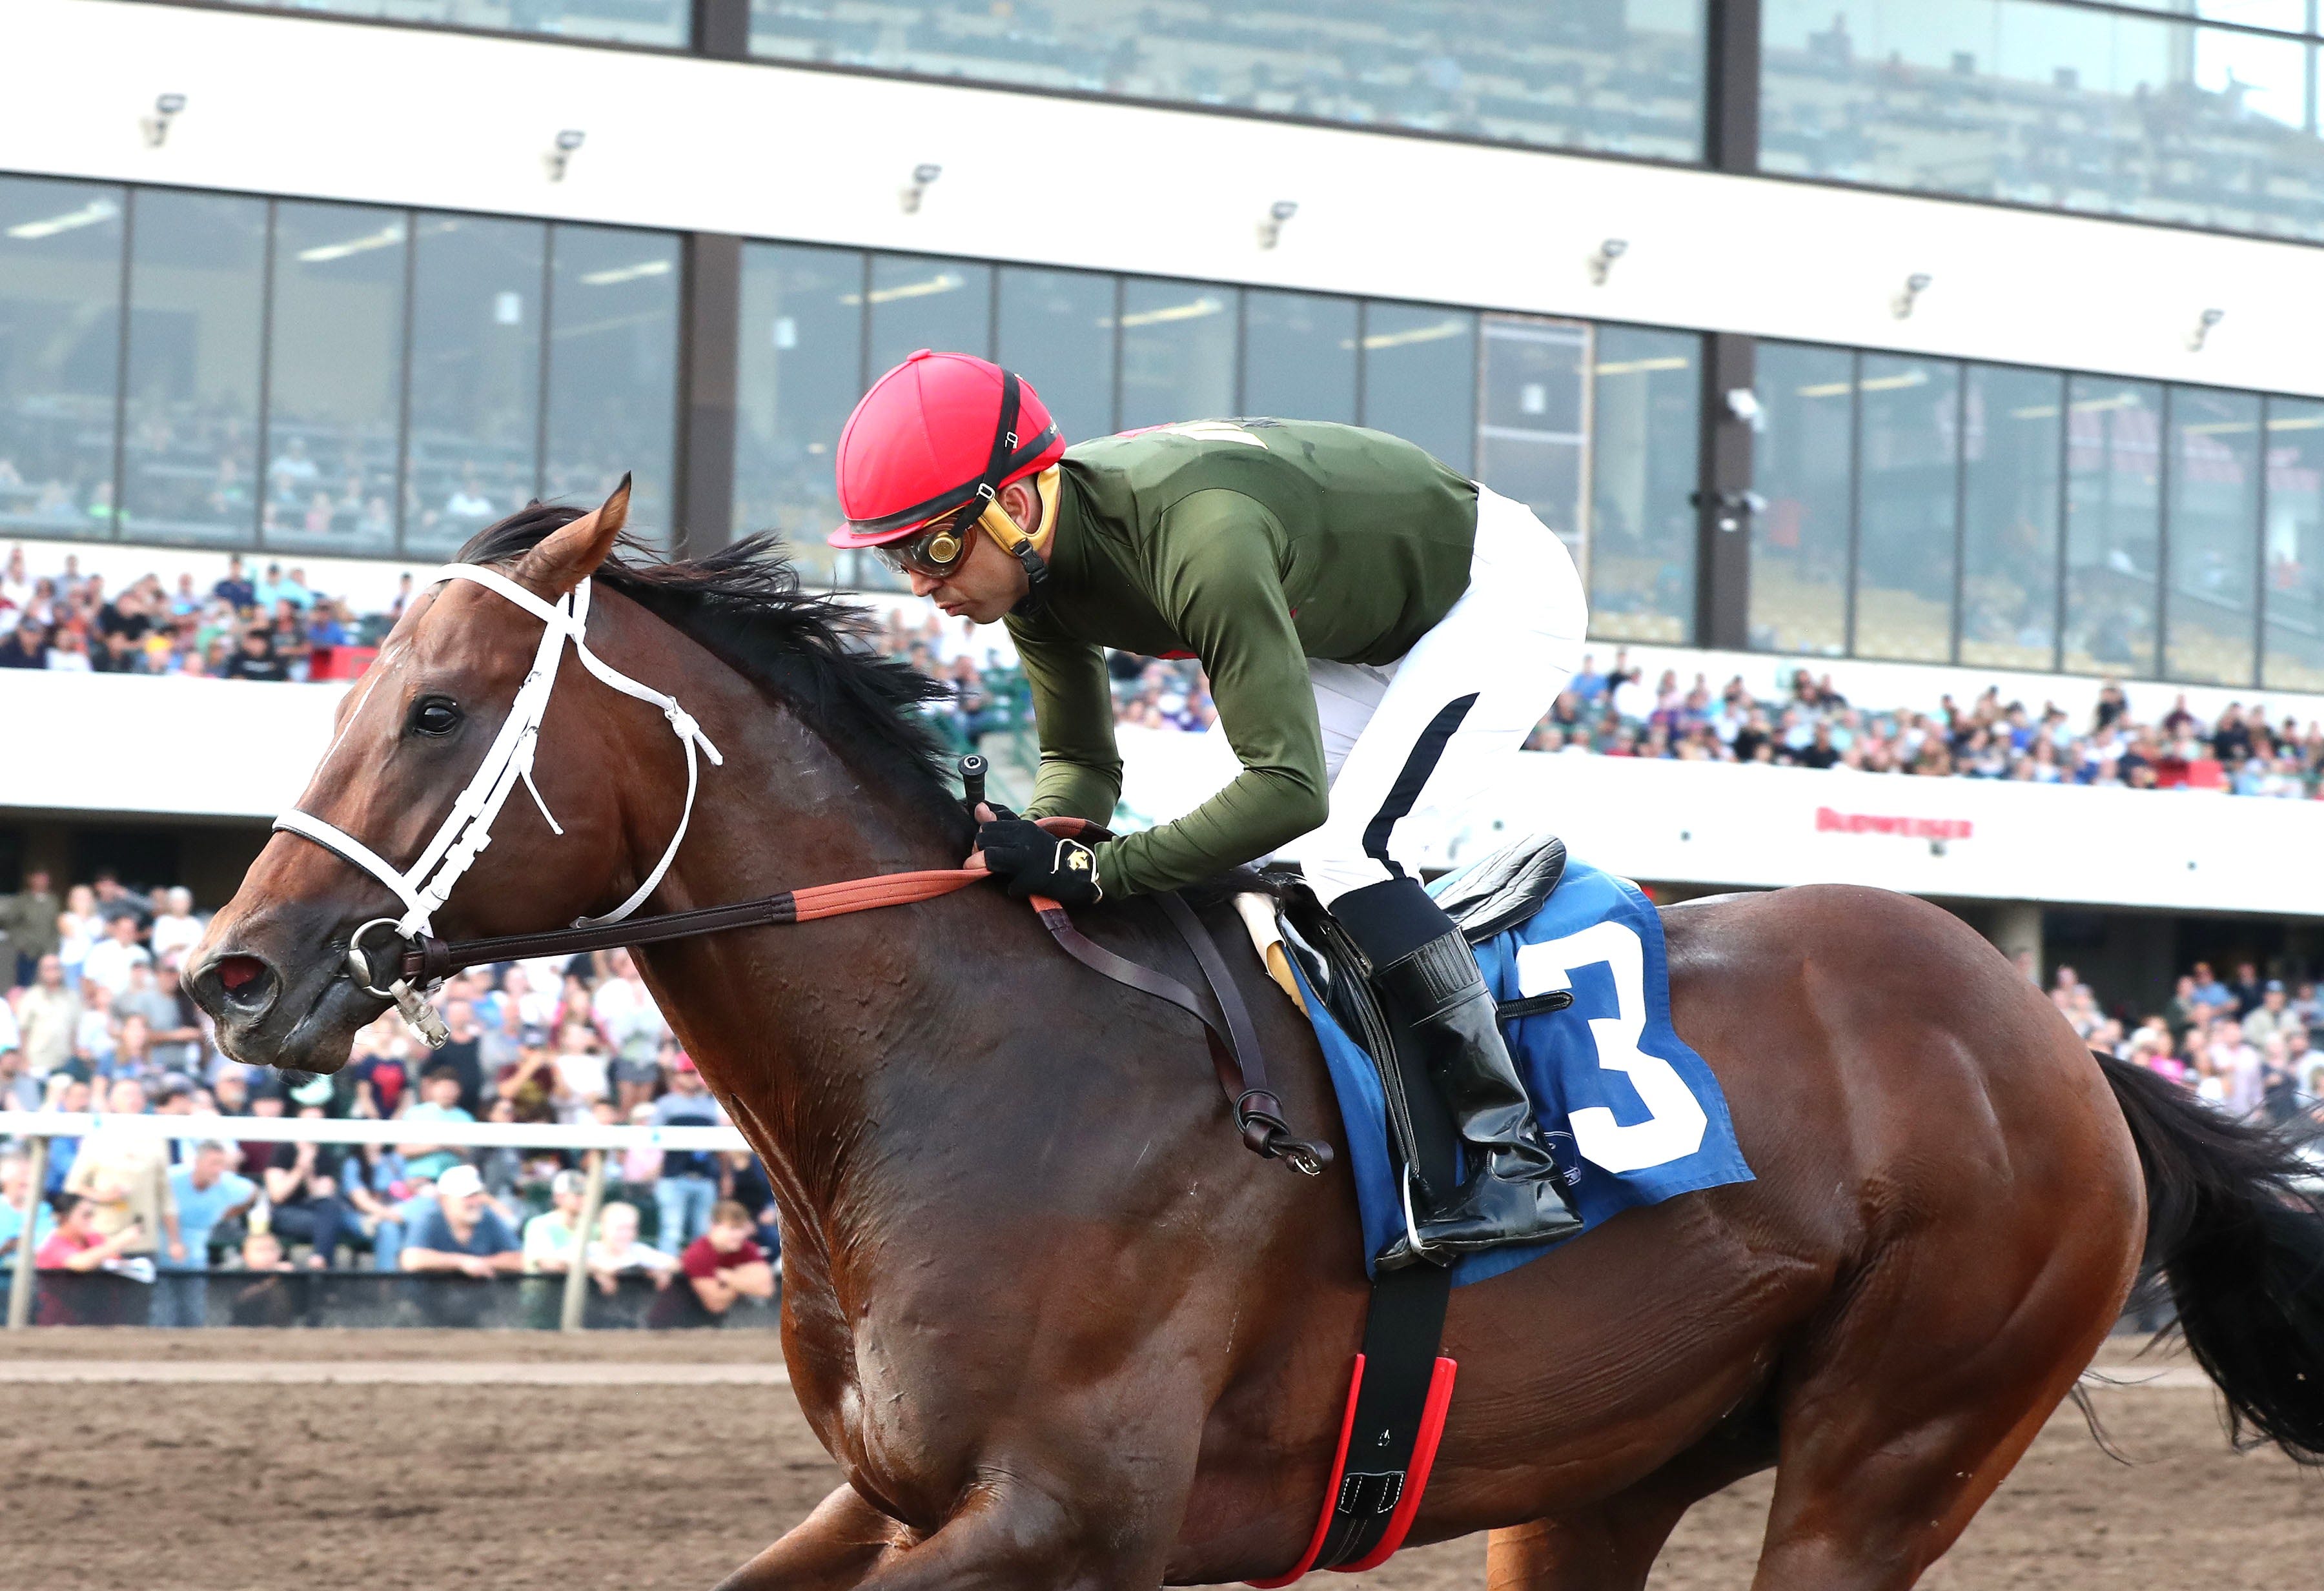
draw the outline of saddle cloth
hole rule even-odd
[[[1431,890],[1486,938],[1472,942],[1486,980],[1499,1003],[1531,1013],[1505,1018],[1503,1029],[1541,1121],[1568,1170],[1570,1197],[1588,1232],[1623,1210],[1699,1190],[1750,1181],[1721,1089],[1708,1065],[1674,1032],[1670,1015],[1666,952],[1659,914],[1634,884],[1582,862],[1565,861],[1562,880],[1543,860],[1555,841],[1536,840],[1512,848],[1438,882]],[[1375,1061],[1330,1012],[1296,955],[1291,964],[1328,1067],[1344,1123],[1360,1213],[1367,1264],[1405,1229],[1400,1173],[1390,1140],[1386,1092]],[[1463,1257],[1451,1267],[1455,1287],[1486,1280],[1538,1258],[1554,1245],[1510,1246]],[[1529,871],[1555,884],[1545,902],[1510,922],[1506,887],[1480,897],[1478,875],[1501,881]],[[1571,1005],[1546,997],[1570,991]]]

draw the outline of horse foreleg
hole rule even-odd
[[[1157,1499],[1130,1486],[1079,1485],[1070,1490],[1046,1488],[1015,1474],[999,1474],[973,1488],[943,1526],[924,1535],[879,1513],[847,1486],[834,1493],[803,1522],[721,1584],[721,1591],[1148,1591],[1161,1582],[1184,1500],[1183,1485],[1173,1499]]]
[[[851,1591],[861,1585],[883,1556],[914,1539],[912,1532],[867,1503],[851,1485],[842,1485],[830,1494],[805,1520],[723,1581],[717,1591]]]

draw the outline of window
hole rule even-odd
[[[744,249],[742,290],[733,531],[737,537],[770,529],[782,533],[804,578],[813,582],[851,582],[857,565],[873,559],[828,547],[824,538],[841,520],[835,495],[834,450],[846,418],[861,395],[865,258],[853,251],[753,243]]]
[[[1357,416],[1358,308],[1354,299],[1272,290],[1247,290],[1244,294],[1241,414],[1354,424]]]
[[[1512,6],[1491,0],[1441,0],[1419,9],[1402,0],[1337,0],[1328,6],[1296,0],[1254,7],[1218,0],[1180,0],[1164,11],[1139,0],[1073,0],[1066,5],[994,6],[990,0],[924,0],[892,6],[833,5],[823,0],[752,0],[751,50],[761,57],[1237,109],[1326,121],[1686,161],[1700,157],[1704,47],[1703,0],[1659,0]]]
[[[1472,311],[1369,302],[1362,311],[1361,424],[1414,441],[1455,470],[1467,474],[1474,470],[1477,339],[1478,316]]]
[[[1110,434],[1114,428],[1114,352],[1115,281],[1110,275],[1011,267],[1000,271],[996,360],[1033,383],[1068,443]]]
[[[1757,649],[1838,656],[1846,646],[1850,502],[1852,355],[1844,351],[1767,342],[1758,349],[1757,392],[1766,422],[1756,449],[1757,488],[1766,505],[1753,520],[1748,608],[1749,643]]]
[[[546,227],[537,223],[421,214],[414,232],[408,433],[403,466],[402,544],[412,554],[448,556],[479,529],[521,508],[540,489],[538,462]]]
[[[1967,665],[2045,671],[2056,667],[2061,454],[2064,431],[2064,378],[2056,373],[1972,364],[1966,374],[1961,601],[1960,661]]]
[[[992,269],[979,263],[910,256],[873,255],[870,293],[871,335],[868,384],[921,348],[991,356]]]
[[[1762,14],[1761,165],[1766,170],[2271,235],[2324,239],[2324,141],[2319,141],[2314,45],[2300,40],[2049,0],[1766,0]],[[2201,7],[2208,17],[2306,27],[2304,0],[2220,1]]]
[[[124,533],[141,541],[252,546],[258,515],[261,367],[268,242],[268,205],[264,200],[142,189],[132,192],[130,309],[126,355],[121,503]]]
[[[43,536],[111,536],[125,194],[115,188],[0,177],[0,526],[13,532]]]
[[[2264,439],[2266,520],[2264,529],[2265,584],[2265,647],[2263,678],[2268,688],[2324,691],[2324,402],[2272,398],[2267,401]]]
[[[1960,455],[1960,376],[1952,362],[1863,354],[1858,381],[1860,420],[1854,649],[1858,656],[1936,663],[1950,661]]]
[[[255,8],[448,24],[455,26],[673,48],[686,47],[691,37],[689,0],[226,0]]]
[[[1590,551],[1584,543],[1582,492],[1587,434],[1591,328],[1582,324],[1528,317],[1488,315],[1482,322],[1476,479],[1500,494],[1524,502],[1565,542],[1587,576]]]
[[[2067,453],[2066,603],[2062,656],[2069,672],[2154,676],[2160,538],[2161,389],[2154,383],[2079,376],[2070,379]]]
[[[267,548],[379,556],[394,550],[408,218],[402,210],[282,201],[277,204],[272,262],[262,542]]]
[[[2183,387],[2172,389],[2167,545],[2169,575],[2164,597],[2166,673],[2173,679],[2216,685],[2249,685],[2255,679],[2255,614],[2260,496],[2261,402],[2255,396]]]
[[[1590,589],[1591,634],[1600,639],[1687,645],[1693,636],[1697,519],[1691,499],[1696,488],[1699,438],[1701,339],[1693,335],[1602,326],[1596,334],[1591,427]]]
[[[553,229],[547,391],[545,484],[549,498],[592,507],[611,492],[626,471],[635,474],[631,524],[651,535],[667,529],[675,446],[679,243],[670,235],[559,225]]]
[[[1237,293],[1231,287],[1197,282],[1134,279],[1123,282],[1120,322],[1120,426],[1125,429],[1233,414],[1236,396]]]

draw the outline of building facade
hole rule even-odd
[[[1404,434],[1539,511],[1582,560],[1603,639],[2314,692],[2324,685],[2324,326],[2311,287],[2324,231],[2315,0],[1575,0],[1518,9],[1472,0],[1172,1],[302,0],[295,5],[18,0],[10,32],[36,70],[0,114],[0,535],[429,561],[534,493],[586,500],[634,470],[642,523],[686,551],[776,529],[816,579],[874,586],[879,566],[823,548],[836,430],[868,381],[919,345],[988,353],[1033,379],[1072,437],[1208,414],[1278,413],[1347,419]]]

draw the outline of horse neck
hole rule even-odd
[[[980,934],[939,937],[929,919],[1001,911],[997,899],[895,907],[810,924],[708,935],[643,948],[640,963],[675,1032],[766,1162],[780,1192],[824,1210],[843,1200],[853,1167],[876,1145],[872,1091],[908,1085],[896,1071],[933,1062],[919,1014],[960,1009],[991,960]],[[687,838],[646,913],[730,903],[813,885],[894,872],[958,867],[957,838],[929,821],[923,800],[870,780],[787,706],[710,659],[689,673],[682,699],[724,756],[723,767],[705,764]],[[667,796],[632,819],[631,852],[641,875],[668,841]],[[641,758],[669,759],[669,738],[657,719],[638,748]]]

